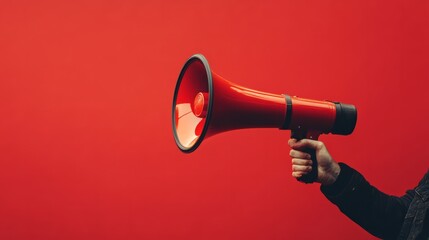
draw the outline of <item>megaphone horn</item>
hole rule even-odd
[[[212,72],[206,59],[203,55],[197,54],[190,57],[181,70],[174,92],[172,115],[173,131],[175,141],[180,150],[186,153],[196,150],[203,140],[216,134],[230,130],[246,128],[276,128],[284,130],[291,130],[292,137],[299,139],[308,138],[317,139],[319,135],[331,133],[345,135],[352,133],[356,125],[357,115],[356,108],[352,105],[336,102],[315,100],[280,94],[267,93],[243,87],[233,83]]]

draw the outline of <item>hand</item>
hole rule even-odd
[[[324,185],[329,185],[335,182],[339,174],[341,169],[337,162],[334,161],[328,151],[323,142],[307,139],[303,139],[299,141],[295,139],[291,139],[287,142],[291,148],[290,155],[292,158],[292,176],[298,179],[312,171],[312,161],[310,155],[302,150],[309,149],[314,149],[316,153],[316,157],[318,165],[318,176],[316,181]]]

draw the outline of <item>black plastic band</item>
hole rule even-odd
[[[286,102],[286,109],[285,120],[283,125],[281,129],[289,129],[290,123],[291,123],[292,115],[292,101],[290,96],[286,94],[282,94],[285,96]]]
[[[331,133],[336,134],[344,135],[348,135],[352,133],[355,127],[357,120],[357,111],[355,107],[355,106],[338,102],[332,102],[335,104],[336,112],[336,116],[334,124],[332,130],[331,128]]]

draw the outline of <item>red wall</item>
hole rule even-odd
[[[174,86],[183,63],[194,53],[204,53],[215,72],[232,81],[250,88],[311,98],[336,100],[355,104],[359,112],[357,128],[352,136],[322,136],[335,159],[346,162],[361,171],[371,183],[390,194],[400,194],[415,185],[428,168],[427,135],[429,137],[427,85],[429,74],[429,6],[427,1],[211,1],[99,1],[3,1],[0,5],[0,239],[316,239],[372,239],[370,235],[345,217],[321,195],[317,185],[300,184],[292,178],[288,145],[289,132],[270,129],[233,131],[208,139],[191,155],[182,154],[175,145],[171,127],[171,106]]]

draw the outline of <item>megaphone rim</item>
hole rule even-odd
[[[175,140],[176,144],[182,152],[190,153],[196,150],[199,146],[203,140],[207,132],[210,122],[212,112],[213,98],[213,83],[211,70],[208,62],[206,58],[201,54],[194,54],[188,59],[182,68],[179,76],[177,81],[174,93],[172,111],[172,119],[173,133]],[[206,71],[208,88],[209,92],[209,97],[207,109],[207,114],[205,120],[204,126],[201,134],[196,141],[192,146],[188,147],[183,146],[180,141],[176,131],[176,119],[175,117],[177,96],[181,85],[182,79],[188,68],[194,61],[199,61],[203,64]]]

